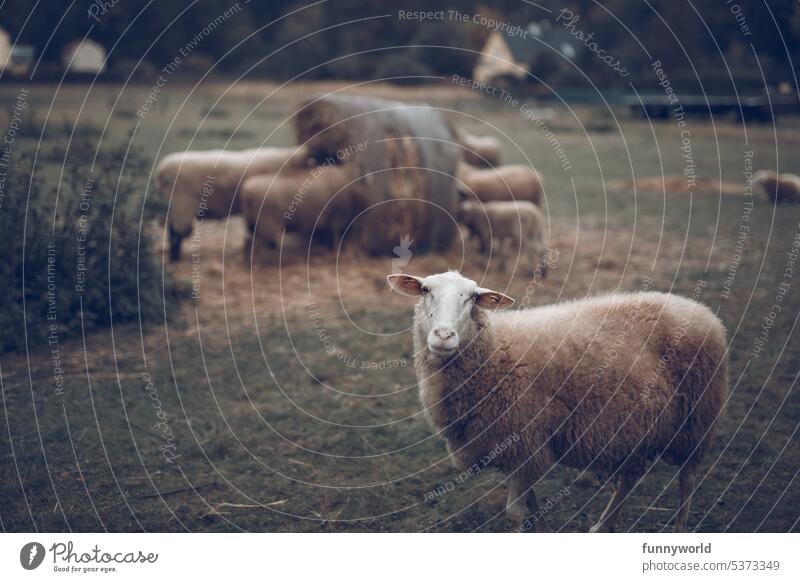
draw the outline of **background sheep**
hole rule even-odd
[[[478,169],[461,162],[458,167],[456,176],[459,193],[466,199],[476,198],[481,202],[504,201],[528,201],[538,205],[543,194],[543,180],[539,173],[531,167],[523,165],[508,165],[490,169]]]
[[[489,464],[509,476],[507,515],[517,528],[526,514],[526,503],[539,516],[533,485],[556,463],[580,469],[599,469],[613,472],[617,481],[616,492],[592,531],[613,531],[619,509],[650,461],[657,458],[679,467],[680,504],[675,523],[677,529],[685,528],[696,470],[708,446],[709,437],[726,400],[728,389],[725,327],[708,308],[690,299],[663,293],[617,294],[513,312],[494,312],[512,305],[514,300],[501,293],[480,287],[454,271],[424,278],[391,274],[388,281],[396,291],[420,298],[415,308],[414,329],[415,366],[423,405],[434,427],[441,432],[457,465],[468,468],[497,449],[498,443],[510,443]],[[543,519],[532,524],[537,531],[547,530]]]
[[[501,256],[510,253],[520,253],[523,262],[530,262],[532,272],[540,265],[542,275],[546,274],[546,264],[545,255],[547,251],[545,236],[545,219],[539,208],[529,201],[511,202],[489,202],[485,204],[472,201],[466,201],[461,204],[458,220],[466,226],[470,233],[478,238],[482,254],[488,252],[493,239],[498,241],[498,248]],[[504,241],[510,241],[510,249],[504,249]]]
[[[159,191],[170,203],[167,220],[170,236],[170,256],[173,261],[180,260],[181,240],[191,234],[195,217],[220,219],[240,213],[240,205],[236,193],[243,179],[252,175],[278,171],[283,167],[300,167],[308,165],[308,153],[304,147],[277,148],[270,147],[236,151],[220,150],[179,152],[168,155],[159,162],[155,172],[156,181]]]
[[[294,170],[271,174],[250,177],[243,183],[240,194],[245,221],[252,237],[251,242],[270,249],[278,248],[284,228],[289,232],[296,232],[325,242],[333,249],[338,248],[341,237],[355,213],[355,206],[348,185],[352,180],[352,165],[323,165],[309,170]],[[250,251],[247,244],[244,252]]]
[[[761,170],[756,173],[753,178],[753,184],[761,189],[764,195],[770,200],[775,203],[790,202],[800,202],[800,177],[793,174],[779,174],[770,170]]]
[[[485,166],[494,167],[500,165],[500,153],[501,147],[499,141],[493,137],[489,136],[478,136],[467,133],[461,130],[456,130],[456,138],[458,142],[462,147],[462,158],[465,163],[474,166]]]

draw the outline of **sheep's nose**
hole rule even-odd
[[[455,331],[451,329],[436,328],[433,331],[434,336],[441,341],[447,341],[451,339],[455,336]]]
[[[459,341],[456,331],[451,327],[437,327],[432,330],[428,337],[428,347],[433,353],[441,355],[452,352],[457,349]]]

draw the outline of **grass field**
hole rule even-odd
[[[463,480],[448,460],[443,440],[433,434],[421,413],[412,368],[409,302],[389,293],[383,279],[392,269],[392,257],[367,258],[348,248],[340,255],[317,253],[286,258],[283,264],[249,267],[242,255],[243,225],[236,217],[204,227],[197,259],[163,267],[184,284],[181,310],[155,326],[124,325],[63,341],[64,392],[55,390],[52,360],[47,353],[1,354],[2,412],[0,419],[0,524],[5,531],[505,531],[508,526],[503,513],[506,488],[500,476],[487,471]],[[718,312],[730,332],[731,395],[716,443],[702,467],[689,524],[699,531],[800,531],[800,450],[798,446],[800,349],[796,331],[800,293],[797,263],[800,206],[775,206],[745,195],[745,171],[768,168],[800,172],[800,119],[781,119],[778,125],[742,125],[731,119],[648,122],[586,106],[574,110],[563,105],[541,108],[541,127],[512,107],[465,91],[377,86],[363,90],[396,98],[419,99],[461,113],[463,127],[502,139],[504,162],[532,162],[545,176],[550,245],[559,255],[543,285],[529,292],[533,306],[616,290],[658,289],[696,297]],[[86,87],[32,87],[28,115],[87,128],[103,143],[130,142],[153,160],[173,150],[289,144],[293,140],[289,117],[300,96],[332,86],[290,87],[209,84],[199,88],[167,87],[144,116],[136,116],[151,88]],[[546,474],[536,488],[551,527],[560,531],[585,531],[597,519],[611,492],[606,477],[559,467]],[[621,531],[666,530],[677,504],[676,468],[657,462],[634,491],[618,524]],[[521,299],[527,292],[525,274],[478,256],[472,246],[457,245],[446,255],[412,256],[405,269],[419,275],[452,268]],[[41,148],[65,147],[61,133],[43,138]],[[684,171],[694,167],[700,186],[688,193]],[[35,147],[40,136],[31,131],[17,140]],[[19,88],[3,85],[0,94],[11,101]],[[552,130],[565,154],[560,155],[545,129]],[[763,352],[753,353],[758,337],[765,338]]]

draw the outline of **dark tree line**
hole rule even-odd
[[[398,19],[398,10],[456,10],[463,14],[481,14],[496,20],[523,25],[533,20],[553,19],[565,7],[581,17],[575,28],[594,35],[594,41],[625,64],[636,82],[653,81],[650,65],[654,58],[661,61],[676,84],[698,89],[697,76],[709,84],[706,90],[731,88],[727,68],[741,86],[761,86],[762,69],[770,84],[792,81],[793,61],[800,59],[800,4],[795,0],[599,0],[539,1],[550,13],[522,0],[444,1],[329,0],[322,3],[258,0],[198,0],[186,2],[131,0],[44,0],[7,0],[0,8],[0,24],[16,42],[35,45],[45,62],[57,62],[63,45],[86,34],[110,50],[110,69],[126,76],[140,58],[147,64],[138,71],[142,77],[170,62],[203,28],[229,10],[235,12],[198,43],[191,53],[195,62],[220,74],[247,74],[263,78],[364,79],[380,76],[468,74],[489,31],[482,25],[449,20],[418,22]],[[619,77],[589,51],[579,54],[580,67],[596,84],[617,85]],[[585,82],[577,71],[540,64],[545,75],[557,75],[559,81],[579,84]],[[195,74],[187,64],[184,72]]]

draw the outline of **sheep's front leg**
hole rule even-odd
[[[180,261],[181,257],[181,247],[182,239],[185,237],[174,230],[171,224],[169,226],[170,257],[171,262],[175,262]]]
[[[599,520],[589,531],[593,533],[604,532],[613,532],[615,527],[615,523],[621,508],[624,502],[635,484],[636,479],[626,474],[624,474],[618,478],[614,494]]]
[[[685,464],[681,469],[679,475],[680,499],[680,506],[675,521],[674,530],[677,532],[687,531],[686,527],[690,506],[691,498],[694,488],[695,480],[694,473],[696,469],[696,465],[689,465]]]
[[[529,485],[526,480],[515,477],[509,477],[509,484],[508,496],[506,504],[506,515],[511,523],[513,530],[519,530],[523,523],[527,512],[527,500],[530,493]]]
[[[250,258],[251,253],[253,248],[253,238],[252,234],[245,236],[243,248],[243,256],[246,263]]]

